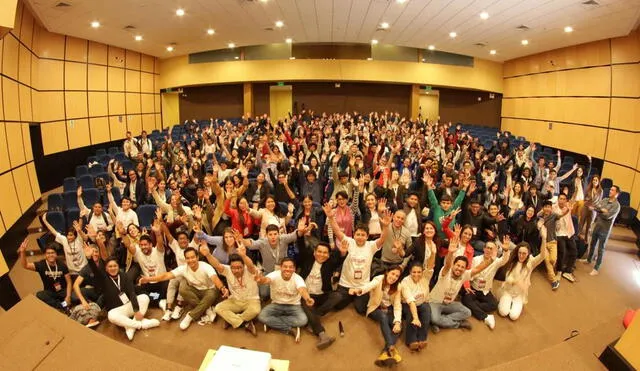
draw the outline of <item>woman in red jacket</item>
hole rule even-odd
[[[257,231],[256,223],[249,213],[249,204],[246,198],[242,197],[236,201],[235,196],[234,198],[225,200],[224,209],[225,214],[229,216],[231,220],[231,224],[232,228],[242,234],[245,239],[254,235],[254,231]]]
[[[472,261],[474,254],[474,249],[470,242],[473,236],[473,227],[467,224],[461,227],[458,225],[454,226],[455,232],[448,227],[450,223],[461,210],[458,208],[443,220],[442,224],[442,228],[449,240],[455,235],[459,235],[459,244],[458,249],[455,254],[455,256],[465,256],[468,262]],[[438,253],[440,257],[446,257],[448,250],[446,247],[440,246]],[[471,264],[468,264],[467,269],[471,269]]]

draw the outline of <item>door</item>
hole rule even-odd
[[[289,117],[289,113],[292,112],[293,101],[292,94],[292,85],[286,85],[284,86],[270,86],[270,113],[271,121],[275,123],[280,120],[284,121],[285,117],[287,120]]]

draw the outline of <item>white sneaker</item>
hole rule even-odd
[[[590,272],[590,276],[597,276],[599,274],[598,270],[594,269]]]
[[[162,318],[162,321],[169,321],[171,320],[172,312],[171,310],[165,310],[165,312]]]
[[[159,308],[163,310],[161,311],[165,311],[167,307],[167,303],[166,299],[161,299],[158,304],[159,304]]]
[[[485,318],[484,322],[492,331],[495,327],[495,319],[494,315],[489,315]]]
[[[578,259],[579,262],[587,264],[589,263],[588,259],[584,258],[582,259]]]
[[[132,341],[136,331],[136,328],[129,327],[125,327],[125,331],[127,338],[131,341]]]
[[[193,319],[189,314],[188,312],[180,323],[179,326],[181,330],[186,330],[190,325]]]
[[[210,319],[208,320],[212,323],[215,321],[217,314],[214,309],[214,307],[209,307],[206,311],[206,316]]]
[[[148,329],[152,328],[157,327],[161,324],[160,323],[157,319],[143,319],[141,322],[141,329]]]
[[[171,315],[171,319],[177,320],[178,319],[182,316],[182,307],[178,305],[176,305]]]

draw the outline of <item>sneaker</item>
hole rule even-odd
[[[95,319],[90,319],[88,323],[85,326],[88,328],[93,328],[99,325],[100,323],[101,322]]]
[[[395,364],[399,363],[403,360],[402,359],[399,352],[395,346],[394,346],[390,348],[390,351]]]
[[[593,269],[590,273],[589,275],[592,276],[596,276],[600,273],[599,272],[597,269]]]
[[[494,315],[489,315],[484,319],[484,323],[492,330],[495,328],[495,319]]]
[[[570,282],[575,283],[576,281],[576,280],[575,276],[571,273],[566,272],[562,274],[562,277],[566,279]]]
[[[582,259],[578,259],[578,261],[582,263],[589,264],[589,263],[588,259],[584,258]]]
[[[374,363],[376,366],[381,367],[387,367],[391,365],[393,363],[395,363],[390,352],[386,350],[383,350],[379,357],[378,357]],[[391,364],[390,365],[389,360],[391,360]]]
[[[293,328],[288,332],[293,336],[296,343],[300,343],[301,338],[301,334],[299,326],[295,328]]]
[[[335,341],[335,338],[327,335],[323,332],[321,333],[320,333],[318,342],[316,344],[316,348],[320,350],[326,349],[328,347]]]
[[[246,331],[250,332],[254,337],[257,337],[257,332],[254,324],[253,321],[248,321],[245,325],[244,327]]]
[[[213,323],[215,320],[217,315],[214,309],[214,307],[209,307],[206,311],[206,315],[211,323]]]
[[[127,338],[131,341],[132,341],[136,331],[136,328],[130,327],[125,327],[125,331]]]
[[[152,328],[157,327],[161,324],[160,323],[157,319],[143,319],[141,322],[141,329],[148,329]]]
[[[460,321],[459,328],[467,330],[471,330],[472,328],[472,327],[471,323],[467,320]]]
[[[162,321],[170,321],[172,318],[172,311],[170,310],[165,310],[165,312],[162,318],[161,317]]]
[[[432,325],[431,328],[432,333],[436,334],[440,332],[440,330],[439,326],[435,325]]]
[[[167,307],[167,303],[166,299],[161,299],[158,304],[160,309],[162,309],[162,311],[165,311]]]
[[[559,280],[555,280],[557,281],[552,282],[551,287],[552,285],[552,290],[554,290],[554,291],[558,289],[560,285],[560,281]]]
[[[267,325],[265,324],[264,323],[263,328],[264,332],[267,333],[269,329]]]
[[[171,319],[172,319],[176,320],[181,318],[183,309],[182,308],[181,306],[177,305],[176,305],[171,315]]]
[[[193,319],[188,312],[180,323],[179,326],[181,330],[186,330],[190,325]]]

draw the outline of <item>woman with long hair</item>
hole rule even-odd
[[[513,230],[518,242],[526,242],[529,244],[531,252],[536,256],[539,250],[540,239],[537,224],[537,218],[534,206],[528,206],[525,211],[525,213],[521,215],[514,221]]]
[[[587,236],[592,223],[595,217],[596,213],[589,208],[589,206],[594,205],[602,199],[603,195],[603,190],[601,184],[599,175],[594,175],[589,182],[584,195],[584,201],[582,211],[579,217],[579,227],[577,233],[582,236]]]
[[[252,236],[257,230],[257,225],[253,218],[251,217],[249,203],[245,197],[241,197],[237,200],[235,196],[231,199],[225,200],[225,214],[231,219],[231,228],[237,231],[245,238]]]
[[[541,251],[538,255],[532,256],[530,247],[527,242],[521,242],[517,245],[506,266],[506,271],[505,280],[502,286],[503,292],[498,305],[498,311],[500,315],[504,317],[508,316],[512,320],[517,320],[521,314],[524,306],[527,302],[528,298],[528,290],[531,284],[530,277],[534,269],[544,260],[547,253],[546,243],[547,231],[543,224],[539,222],[539,229],[542,242],[541,247]]]
[[[428,325],[430,324],[431,314],[429,302],[429,294],[430,290],[429,285],[434,271],[436,252],[436,246],[433,244],[425,250],[425,256],[426,262],[414,262],[410,267],[410,274],[404,278],[401,284],[403,315],[407,318],[418,318],[420,326],[413,322],[407,322],[405,328],[405,344],[413,351],[418,351],[424,349],[427,345]],[[435,236],[435,229],[432,225],[433,233]]]
[[[374,277],[371,281],[360,288],[353,288],[349,289],[349,294],[361,296],[365,294],[369,293],[369,299],[367,307],[366,315],[378,323],[380,327],[385,344],[383,351],[374,363],[379,366],[391,366],[399,363],[402,359],[395,345],[399,334],[401,331],[402,309],[401,302],[401,288],[399,279],[402,273],[402,268],[399,266],[392,266],[386,270],[384,274]],[[411,312],[416,315],[412,318],[412,323],[417,326],[422,326],[418,317],[414,301],[408,305],[412,307]]]
[[[279,227],[281,233],[285,233],[285,228],[289,221],[291,220],[293,211],[291,207],[289,209],[286,216],[282,217],[282,212],[279,208],[275,198],[273,195],[268,195],[261,204],[261,207],[257,210],[250,209],[249,212],[250,216],[256,219],[260,219],[261,221],[259,233],[259,238],[266,238],[266,230],[267,226],[273,224]]]
[[[297,226],[299,224],[300,220],[304,220],[307,227],[310,223],[314,223],[319,227],[312,230],[311,234],[319,241],[321,238],[321,233],[324,229],[325,220],[324,216],[324,212],[321,207],[315,206],[313,204],[313,199],[311,195],[307,193],[303,198],[301,203],[302,207],[297,213],[294,219]]]
[[[240,237],[241,233],[231,228],[225,228],[223,232],[223,236],[211,236],[204,233],[197,226],[193,226],[196,233],[196,238],[206,241],[207,244],[215,246],[211,254],[213,256],[222,264],[229,264],[229,256],[235,253],[238,246],[236,236]]]
[[[589,161],[589,165],[587,170],[581,166],[576,169],[575,174],[572,180],[573,189],[573,193],[571,199],[574,203],[574,207],[572,211],[572,215],[576,215],[580,219],[586,196],[586,190],[588,186],[588,175],[591,170],[592,161],[590,155],[586,155]]]
[[[524,205],[523,200],[524,191],[523,186],[520,182],[515,182],[512,188],[507,187],[508,191],[508,207],[509,209],[508,216],[511,217],[518,211],[522,209]]]

